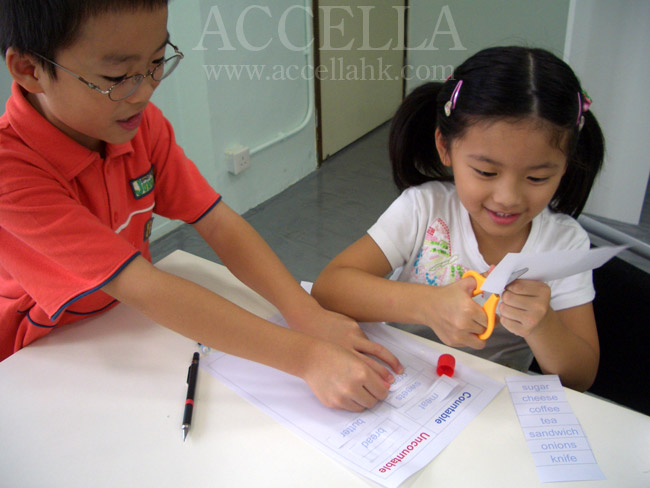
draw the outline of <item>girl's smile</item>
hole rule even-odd
[[[505,213],[497,212],[487,209],[488,214],[497,225],[510,225],[514,223],[518,219],[521,214],[516,213],[514,214]]]

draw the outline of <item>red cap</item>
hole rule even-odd
[[[438,376],[446,375],[452,377],[454,373],[455,369],[455,359],[453,355],[447,354],[443,354],[438,358],[437,368],[437,372]]]

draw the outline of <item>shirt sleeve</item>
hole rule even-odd
[[[103,223],[76,199],[65,185],[38,167],[27,164],[23,161],[3,159],[0,175],[2,186],[0,193],[0,258],[3,268],[40,306],[53,319],[69,304],[91,292],[99,289],[119,272],[125,264],[138,255],[139,250],[120,237],[109,227]]]
[[[404,191],[379,218],[375,224],[367,231],[370,236],[380,248],[394,270],[408,262],[414,249],[418,244],[418,231],[422,215],[418,209],[420,205],[416,189],[411,188]]]

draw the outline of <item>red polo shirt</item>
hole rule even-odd
[[[14,83],[5,113],[0,119],[0,360],[51,331],[54,327],[75,321],[104,310],[116,304],[113,298],[99,290],[139,254],[150,260],[148,241],[154,212],[165,217],[194,223],[221,200],[176,143],[171,126],[157,107],[150,103],[144,113],[143,121],[136,135],[130,142],[119,145],[106,144],[105,157],[78,144],[53,126],[29,104],[18,85]]]

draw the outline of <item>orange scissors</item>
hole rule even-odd
[[[482,307],[487,317],[488,321],[487,327],[485,331],[477,336],[479,339],[484,340],[488,339],[493,332],[496,321],[496,309],[501,296],[496,293],[492,293]],[[483,293],[482,286],[486,279],[483,275],[475,271],[471,270],[465,272],[461,278],[471,277],[476,280],[477,285],[473,291],[472,296],[476,296]],[[507,281],[506,285],[514,281],[529,270],[525,268],[512,273]]]

